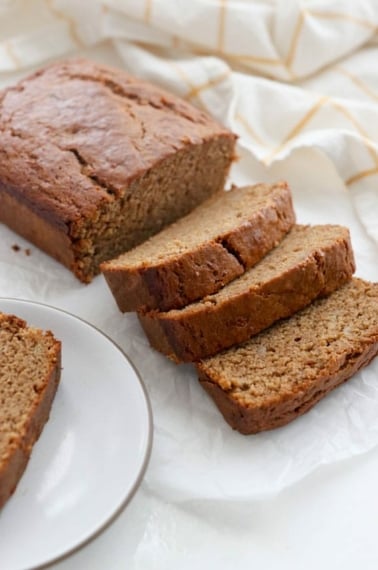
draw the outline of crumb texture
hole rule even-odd
[[[52,333],[29,327],[19,318],[0,313],[0,415],[1,419],[0,432],[0,507],[13,491],[25,467],[33,445],[48,418],[50,408],[60,375],[60,343],[54,339]]]
[[[152,346],[177,361],[195,361],[218,352],[244,340],[266,328],[279,319],[290,316],[310,303],[317,297],[327,295],[349,280],[355,269],[354,258],[348,230],[340,226],[325,226],[295,226],[276,248],[269,253],[256,265],[215,293],[187,306],[182,309],[165,312],[152,311],[145,314],[139,314],[139,318]]]
[[[216,291],[259,261],[269,251],[279,243],[294,224],[295,219],[290,190],[285,182],[270,186],[264,184],[240,188],[234,187],[229,191],[221,191],[198,206],[190,213],[137,247],[115,259],[103,264],[102,269],[121,311],[160,309],[164,311],[181,307]]]
[[[245,433],[251,433],[285,424],[310,408],[330,390],[346,380],[360,368],[368,363],[378,353],[378,284],[372,284],[358,279],[354,279],[326,298],[318,300],[289,319],[282,321],[244,343],[205,360],[198,364],[201,382],[218,404],[227,421],[236,429]]]

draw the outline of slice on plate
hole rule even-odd
[[[0,509],[14,491],[24,471],[35,443],[49,417],[51,406],[56,392],[60,377],[61,343],[55,339],[51,332],[30,327],[22,320],[15,316],[0,313],[0,477]]]
[[[216,291],[259,261],[274,247],[279,243],[294,224],[295,220],[290,189],[284,182],[271,185],[262,184],[240,188],[234,187],[229,191],[221,191],[199,206],[189,214],[134,249],[108,262],[103,263],[101,268],[121,311],[148,310],[156,308],[163,311],[179,308]]]
[[[233,428],[244,434],[250,434],[284,425],[306,412],[331,390],[345,381],[374,358],[378,353],[378,285],[354,279],[328,297],[318,300],[287,320],[282,321],[244,343],[197,364],[201,384],[214,400],[225,419]]]
[[[145,314],[139,314],[140,321],[152,346],[176,361],[196,361],[216,353],[235,344],[242,342],[282,318],[288,317],[307,305],[317,297],[329,294],[350,279],[355,269],[353,252],[348,229],[340,226],[326,225],[322,226],[295,226],[276,248],[266,255],[262,261],[219,291],[181,309],[164,312],[152,311]]]

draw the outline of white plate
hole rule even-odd
[[[62,341],[62,377],[49,419],[34,449],[26,470],[14,494],[0,512],[0,567],[9,570],[24,570],[50,563],[68,555],[95,537],[114,520],[134,494],[144,474],[150,454],[152,435],[151,411],[144,387],[137,373],[122,351],[109,339],[92,326],[68,313],[43,305],[20,300],[0,299],[0,311],[18,315],[32,325],[52,330],[55,336]]]

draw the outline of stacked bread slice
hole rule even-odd
[[[296,225],[289,187],[284,183],[241,188],[219,193],[185,217],[132,251],[102,266],[103,271],[121,310],[136,310],[151,345],[176,362],[195,362],[201,382],[231,426],[243,433],[253,433],[285,424],[308,409],[331,389],[349,377],[378,353],[378,286],[351,279],[356,266],[347,228],[333,225],[309,226]]]
[[[153,347],[177,361],[197,361],[243,341],[263,330],[281,318],[288,317],[307,305],[317,297],[331,293],[350,278],[354,270],[354,259],[347,229],[337,226],[295,226],[279,245],[275,248],[256,265],[215,293],[181,309],[164,312],[148,312],[140,315],[140,321]]]
[[[295,220],[290,189],[284,182],[272,186],[260,185],[241,188],[233,188],[228,192],[219,192],[189,214],[139,246],[115,259],[102,264],[101,268],[121,311],[147,311],[155,309],[162,311],[181,308],[218,290],[262,259],[273,247],[277,245],[291,228]]]

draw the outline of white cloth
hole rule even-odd
[[[4,0],[0,5],[0,82],[5,86],[48,60],[78,53],[109,63],[160,84],[213,114],[239,134],[239,162],[232,170],[230,181],[239,183],[286,178],[291,183],[299,222],[340,223],[350,226],[359,276],[378,281],[378,0],[328,0],[267,0],[110,0],[99,2],[92,0]],[[88,286],[81,285],[62,267],[33,247],[30,258],[10,249],[14,242],[29,246],[4,227],[0,227],[0,295],[33,299],[64,308],[96,324],[124,348],[142,374],[152,402],[155,427],[153,455],[141,492],[164,499],[167,505],[204,501],[211,509],[215,502],[239,507],[275,494],[322,465],[366,451],[378,443],[378,420],[376,412],[378,397],[378,361],[356,376],[356,380],[338,389],[304,417],[281,430],[245,438],[229,429],[197,383],[191,366],[176,367],[151,350],[133,315],[120,315],[101,276]],[[164,551],[156,546],[156,536],[161,536],[160,522],[152,517],[147,523],[135,553],[135,568],[169,568]]]

